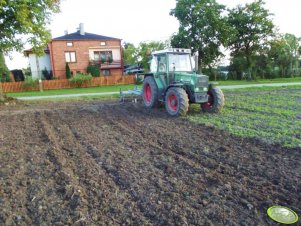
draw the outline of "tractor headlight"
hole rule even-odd
[[[199,92],[199,88],[197,86],[195,89],[195,92]]]
[[[206,92],[209,90],[207,89],[209,88],[205,87],[204,86],[203,91],[207,91]]]

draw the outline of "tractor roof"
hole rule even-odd
[[[156,55],[164,53],[180,53],[191,54],[191,50],[190,49],[178,48],[169,48],[167,49],[161,50],[152,52],[152,55]]]

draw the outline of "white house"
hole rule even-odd
[[[29,61],[30,68],[33,80],[34,79],[39,79],[43,78],[43,74],[42,71],[46,69],[50,74],[51,68],[51,64],[49,52],[48,46],[44,51],[45,53],[45,55],[39,57],[35,54],[33,53],[31,49],[27,50],[24,51],[25,55],[28,57]]]

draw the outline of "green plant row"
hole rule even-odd
[[[242,92],[225,92],[226,104],[221,114],[207,114],[199,113],[200,109],[196,105],[192,107],[192,113],[188,116],[190,120],[198,123],[202,123],[215,126],[221,129],[226,130],[235,135],[243,137],[254,137],[265,141],[266,142],[279,143],[286,147],[301,147],[301,98],[300,96],[301,88],[297,89],[288,89],[290,88],[273,91],[259,91],[261,90]]]

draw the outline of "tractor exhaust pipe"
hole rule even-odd
[[[195,69],[195,72],[198,72],[198,68],[199,70],[198,65],[198,58],[199,56],[198,51],[194,53]]]

